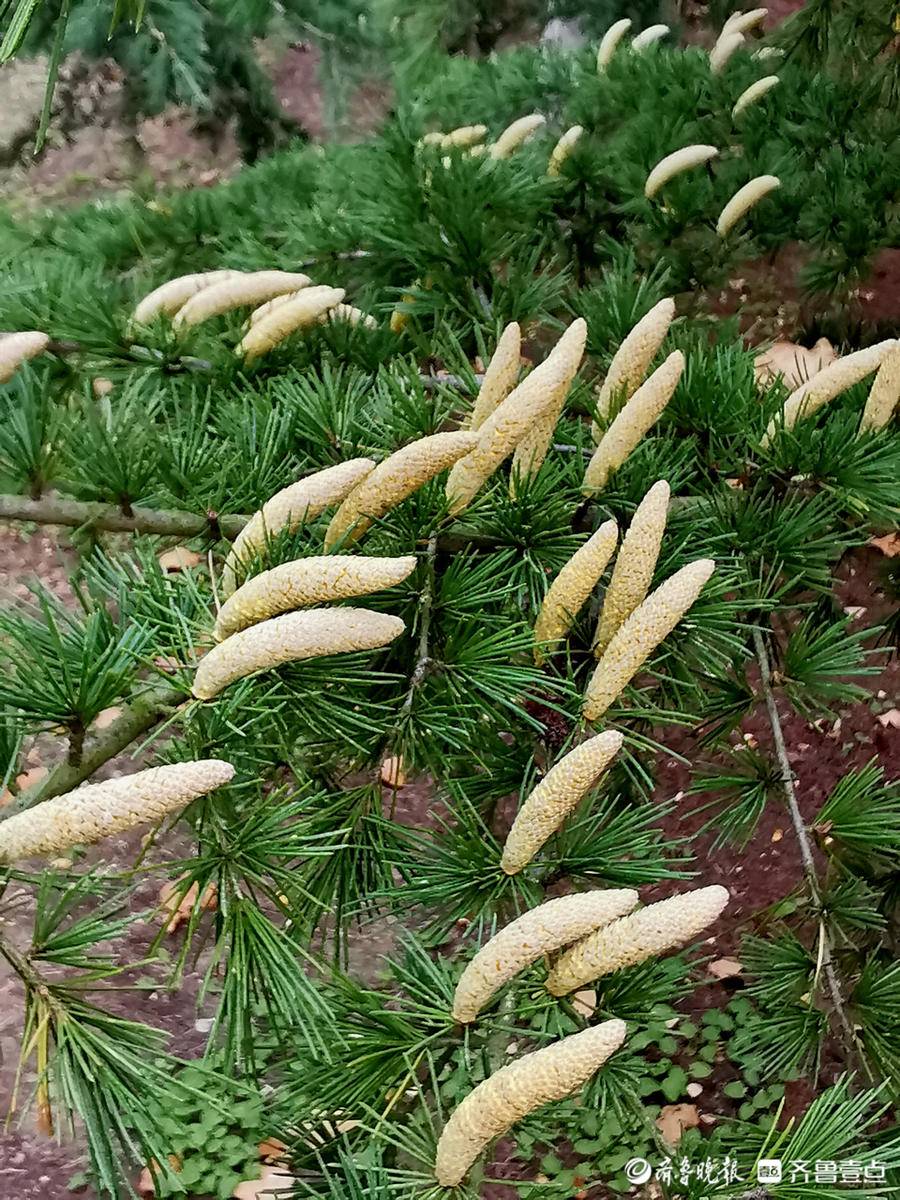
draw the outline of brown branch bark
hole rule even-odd
[[[158,510],[136,507],[127,515],[114,505],[73,500],[57,497],[43,497],[36,499],[15,495],[0,495],[0,519],[79,528],[93,528],[106,531],[148,533],[177,537],[190,537],[205,533],[218,536],[219,532],[230,540],[236,537],[249,518],[243,515],[220,516],[212,512],[203,515],[171,510]]]
[[[220,514],[211,511],[204,515],[175,510],[158,510],[136,507],[128,515],[114,505],[55,497],[32,498],[19,495],[0,495],[0,521],[19,521],[76,528],[91,528],[102,531],[144,533],[175,537],[190,537],[206,534],[215,540],[222,538],[233,540],[250,519],[246,514]],[[490,536],[452,526],[437,539],[437,551],[451,553],[470,548],[492,549],[504,544]],[[579,513],[573,525],[573,532],[590,532],[596,527],[597,509],[587,505]],[[670,511],[702,504],[703,497],[676,497],[670,500]]]
[[[74,789],[108,761],[124,750],[141,735],[157,723],[161,716],[172,711],[187,699],[183,691],[167,684],[157,684],[134,699],[109,727],[85,743],[78,763],[61,762],[33,787],[21,793],[8,805],[0,811],[0,821],[50,798]]]
[[[771,682],[771,670],[764,638],[759,629],[754,628],[751,633],[760,671],[762,689],[781,775],[781,780],[790,817],[798,843],[805,878],[813,903],[819,908],[822,895],[810,837],[799,806],[782,727]],[[872,1080],[868,1063],[847,1013],[840,980],[835,969],[830,939],[823,920],[819,923],[822,942],[822,968],[831,998],[839,1036],[849,1060],[857,1060],[864,1073]]]
[[[428,542],[426,553],[427,576],[419,597],[420,613],[420,625],[418,641],[417,657],[401,712],[404,716],[411,711],[416,693],[427,675],[431,662],[429,638],[436,582],[435,575],[435,562],[438,550],[438,537],[432,536]]]

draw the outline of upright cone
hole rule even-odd
[[[604,714],[657,646],[665,639],[696,600],[715,568],[714,560],[702,559],[689,564],[671,576],[634,610],[614,635],[588,683],[583,706],[585,720],[595,721]]]
[[[454,1187],[462,1181],[472,1165],[490,1141],[504,1133],[522,1117],[552,1101],[562,1099],[578,1090],[621,1045],[627,1031],[622,1020],[608,1020],[526,1055],[495,1072],[468,1094],[451,1115],[438,1142],[434,1174],[441,1187]]]
[[[588,935],[561,955],[548,976],[547,987],[552,994],[560,996],[568,994],[603,976],[674,949],[695,937],[718,918],[730,898],[726,888],[715,885],[666,899],[623,917]]]
[[[611,520],[604,523],[591,537],[563,566],[547,592],[534,626],[535,660],[539,665],[543,661],[545,650],[564,637],[601,577],[615,549],[618,533],[616,522]]]
[[[618,731],[609,730],[592,737],[568,753],[553,766],[542,781],[533,789],[518,812],[503,848],[501,867],[508,875],[516,874],[525,867],[599,779],[621,747],[624,738]]]
[[[645,495],[634,515],[619,550],[598,622],[594,640],[594,653],[598,658],[604,653],[612,637],[624,621],[645,598],[653,577],[667,520],[670,491],[667,481],[658,481]]]
[[[442,471],[452,466],[478,444],[478,434],[465,432],[445,432],[420,438],[396,451],[382,462],[349,493],[332,519],[325,536],[325,547],[328,551],[340,543],[358,540],[372,524]]]
[[[846,390],[877,370],[887,355],[900,345],[896,339],[889,339],[835,360],[793,391],[785,401],[780,421],[776,418],[770,422],[761,443],[764,448],[768,446],[781,425],[789,430],[801,419],[806,419]]]
[[[863,433],[879,430],[887,426],[900,403],[900,342],[892,349],[883,358],[866,403],[858,432]]]
[[[447,483],[447,493],[451,513],[455,514],[463,510],[503,462],[538,428],[538,437],[543,441],[548,426],[553,426],[581,360],[587,335],[586,323],[578,318],[566,331],[549,355],[501,402],[480,427],[475,447],[452,468]],[[533,439],[530,443],[533,451],[536,445]]]
[[[680,351],[674,351],[635,392],[616,416],[604,434],[586,469],[582,489],[586,495],[603,490],[611,474],[621,466],[660,417],[675,391],[684,369],[684,354]]]
[[[281,564],[248,580],[225,603],[219,612],[214,631],[216,638],[221,640],[240,630],[276,615],[302,607],[342,600],[376,592],[395,586],[409,576],[416,566],[415,555],[397,558],[330,555],[306,557]]]
[[[644,380],[651,364],[665,338],[675,314],[675,303],[673,299],[667,298],[658,302],[634,326],[623,340],[613,358],[597,398],[597,411],[603,418],[612,415],[614,407],[626,402]],[[595,440],[599,442],[602,436],[602,429],[594,422],[592,429]]]
[[[518,322],[512,322],[506,326],[498,341],[483,378],[467,427],[473,432],[479,430],[485,421],[507,397],[515,385],[520,368],[521,332]]]
[[[553,361],[559,373],[558,381],[553,390],[553,402],[535,421],[533,426],[517,444],[513,460],[513,473],[525,476],[533,475],[541,466],[550,447],[571,386],[582,359],[586,342],[587,328],[583,319],[578,318],[568,327],[549,356]]]
[[[197,699],[207,700],[214,697],[233,682],[261,671],[272,670],[290,662],[378,648],[387,645],[404,631],[405,625],[400,618],[367,609],[348,606],[289,612],[243,629],[212,648],[200,661],[195,674],[192,692]]]
[[[467,966],[455,990],[452,1012],[454,1020],[463,1023],[472,1023],[500,988],[537,959],[581,938],[590,932],[631,911],[639,901],[638,893],[630,889],[609,889],[566,895],[552,899],[527,912],[500,930],[477,953]]]
[[[0,384],[8,382],[23,364],[45,351],[50,342],[48,335],[39,331],[24,331],[0,335]]]
[[[314,473],[277,492],[255,513],[236,539],[227,557],[223,572],[223,592],[227,598],[235,589],[237,567],[265,546],[266,538],[272,538],[285,530],[295,531],[305,522],[314,520],[326,509],[341,502],[358,483],[373,470],[376,464],[370,459],[358,457]]]

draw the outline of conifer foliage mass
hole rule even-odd
[[[394,113],[370,142],[284,151],[215,188],[2,221],[0,518],[70,527],[78,555],[71,605],[43,590],[0,609],[0,773],[15,792],[0,818],[3,904],[35,903],[28,944],[0,932],[0,952],[25,986],[23,1057],[42,1127],[83,1131],[99,1191],[122,1196],[145,1164],[162,1196],[191,1190],[187,1162],[172,1158],[165,1116],[197,1102],[154,1022],[122,1017],[113,989],[133,982],[121,950],[148,872],[187,910],[180,952],[159,932],[146,965],[175,987],[198,968],[209,1013],[208,1066],[262,1096],[298,1197],[479,1196],[496,1137],[512,1148],[503,1167],[528,1198],[570,1195],[577,1172],[538,1170],[536,1144],[567,1155],[572,1093],[590,1113],[658,1139],[645,1039],[704,978],[695,947],[730,910],[727,888],[706,881],[656,780],[671,738],[690,745],[690,793],[707,796],[716,843],[746,846],[770,805],[798,843],[804,876],[741,948],[753,1017],[740,1036],[762,1084],[808,1074],[822,1094],[793,1125],[717,1123],[703,1153],[734,1154],[750,1179],[756,1157],[877,1159],[896,1172],[900,1145],[884,1115],[900,1091],[895,948],[900,796],[875,763],[844,775],[816,813],[802,815],[781,735],[786,713],[831,720],[888,653],[837,604],[831,576],[841,556],[897,523],[897,333],[861,319],[853,296],[879,250],[897,241],[898,148],[879,63],[852,83],[794,58],[760,58],[755,32],[715,55],[662,38],[631,47],[638,25],[605,51],[522,48],[481,60],[445,56],[436,75],[406,91],[399,71]],[[842,357],[810,385],[756,379],[754,356],[717,300],[732,274],[790,247],[801,257],[817,321],[831,321]],[[15,783],[36,734],[60,739],[59,763],[30,788]],[[604,1184],[625,1191],[623,1147],[606,1134]],[[111,835],[134,826],[135,869],[107,861]],[[747,749],[738,725],[755,712],[771,722],[772,742]],[[374,978],[368,940],[389,930],[390,949]],[[124,777],[96,784],[95,773],[124,752]],[[780,83],[740,106],[755,81],[776,71]]]

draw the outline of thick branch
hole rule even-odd
[[[223,537],[232,541],[250,519],[247,515],[209,512],[204,516],[176,510],[158,510],[136,507],[127,516],[115,505],[53,497],[31,498],[19,495],[0,495],[0,520],[15,521],[117,532],[135,532],[183,538],[207,534],[216,541]],[[488,535],[452,526],[437,539],[436,552],[454,553],[470,548],[489,550],[510,544]],[[578,513],[573,525],[573,532],[591,532],[596,526],[597,508],[585,505]],[[670,511],[698,506],[704,502],[702,497],[676,497],[670,499]]]
[[[32,788],[22,793],[0,811],[0,821],[54,796],[70,791],[123,750],[155,724],[163,714],[174,709],[185,700],[184,692],[169,685],[163,684],[155,686],[132,701],[109,727],[85,744],[78,764],[62,761]]]
[[[161,350],[130,342],[124,354],[136,363],[151,363],[173,372],[187,370],[205,373],[215,371],[215,364],[208,360],[189,355],[169,357]],[[460,392],[468,392],[472,390],[470,382],[459,375],[449,374],[438,375],[421,371],[419,379],[426,391],[435,390],[442,385]],[[78,341],[70,339],[56,339],[49,342],[46,350],[61,357],[89,352],[88,348]],[[474,382],[479,388],[484,378],[483,374],[474,373]]]
[[[770,663],[762,633],[754,627],[752,634],[754,648],[759,665],[763,692],[789,814],[798,841],[804,873],[811,897],[817,907],[821,906],[821,891],[810,837],[800,810],[782,727],[772,687]],[[833,962],[831,942],[823,921],[819,927],[822,941],[822,966],[848,1058],[857,1057],[866,1074],[871,1078],[866,1058],[859,1045],[855,1032],[847,1014],[841,986]]]
[[[211,512],[203,516],[172,510],[157,510],[135,507],[129,516],[113,505],[51,497],[33,499],[16,495],[0,495],[0,520],[32,521],[41,524],[81,528],[90,527],[104,531],[149,533],[177,537],[189,537],[205,533],[215,534],[220,530],[223,535],[232,539],[239,533],[249,518],[242,515],[219,516]]]

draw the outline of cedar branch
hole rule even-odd
[[[798,841],[805,879],[813,902],[817,907],[821,906],[821,891],[811,841],[798,802],[784,736],[772,686],[770,664],[763,636],[759,629],[753,627],[752,638],[759,666],[762,688],[789,814]],[[866,1075],[872,1078],[866,1057],[860,1046],[851,1022],[847,1014],[841,986],[834,965],[831,942],[823,921],[820,927],[822,953],[822,966],[847,1054],[850,1059],[857,1058]]]
[[[135,507],[126,515],[118,506],[96,502],[87,502],[51,496],[33,498],[15,494],[0,494],[0,521],[32,522],[37,524],[113,532],[155,534],[160,536],[186,538],[205,534],[216,540],[223,538],[233,541],[249,520],[249,516],[241,514],[220,515],[212,511],[202,515],[176,510],[160,510]],[[437,539],[437,552],[452,553],[468,548],[491,549],[503,544],[500,540],[462,527],[451,526]],[[604,507],[587,506],[580,510],[573,524],[573,532],[591,532],[599,521],[610,515]],[[702,506],[702,497],[675,497],[670,499],[670,511]]]
[[[0,821],[52,797],[68,792],[84,781],[104,764],[121,752],[156,723],[162,715],[173,710],[186,699],[184,691],[167,684],[160,684],[152,687],[131,701],[116,720],[104,731],[85,743],[80,759],[77,763],[61,762],[33,787],[21,793],[8,805],[0,811]]]
[[[438,548],[438,539],[434,534],[428,541],[425,558],[427,573],[420,595],[420,621],[417,658],[411,677],[407,693],[401,710],[404,715],[411,710],[416,692],[425,678],[431,663],[429,639],[435,587],[435,564]]]
[[[250,518],[242,515],[218,516],[214,511],[201,516],[187,512],[136,507],[127,515],[114,505],[49,497],[34,499],[17,495],[0,495],[0,519],[79,528],[92,528],[105,531],[159,534],[163,536],[188,537],[209,533],[215,536],[219,532],[229,538],[235,537]]]

